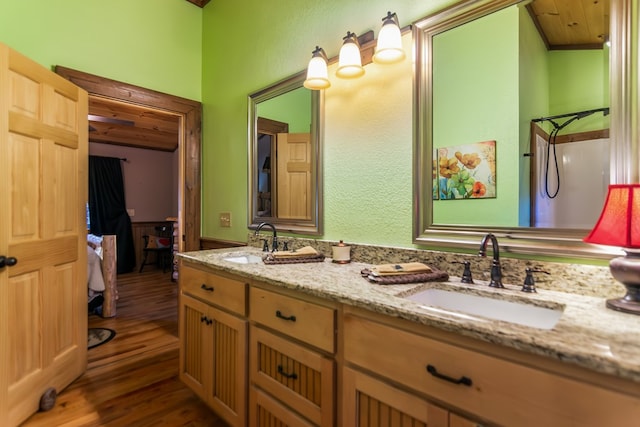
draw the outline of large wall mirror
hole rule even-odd
[[[322,91],[311,91],[303,87],[304,74],[300,73],[287,79],[249,95],[249,154],[248,158],[249,206],[248,225],[252,229],[262,222],[272,223],[280,230],[298,234],[319,235],[322,231]]]
[[[466,0],[414,24],[416,67],[414,86],[415,141],[414,160],[414,242],[422,245],[476,250],[483,234],[491,232],[498,236],[504,251],[566,258],[602,258],[610,256],[612,250],[581,242],[598,218],[610,183],[637,181],[636,121],[632,120],[635,98],[630,89],[636,78],[631,72],[631,2],[620,0],[585,2],[570,0],[562,3],[565,8],[574,8],[571,13],[589,21],[594,39],[585,47],[562,28],[553,28],[552,21],[560,25],[559,11],[545,9],[551,2],[511,0]]]

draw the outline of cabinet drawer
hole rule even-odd
[[[246,316],[247,308],[246,296],[248,285],[242,282],[224,277],[193,267],[187,265],[183,263],[179,278],[181,291],[186,294],[193,296],[214,305],[218,306],[242,316]]]
[[[307,427],[313,427],[313,425],[295,414],[278,402],[258,389],[250,387],[250,400],[249,427]]]
[[[333,353],[335,349],[335,309],[330,308],[286,296],[258,288],[252,287],[250,293],[250,319],[256,322],[329,352]]]
[[[252,383],[257,385],[318,425],[329,427],[334,426],[334,361],[304,347],[297,345],[255,326],[251,326],[250,333],[250,378]]]
[[[438,400],[501,425],[530,425],[535,418],[535,425],[554,426],[580,425],[587,426],[602,426],[607,425],[630,426],[637,422],[640,412],[640,400],[627,395],[546,372],[408,332],[352,315],[346,315],[344,325],[344,353],[346,362],[355,364]],[[469,385],[453,383],[465,377]],[[428,372],[427,366],[431,366],[432,373]]]

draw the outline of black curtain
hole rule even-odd
[[[117,255],[117,273],[119,274],[131,272],[135,267],[136,262],[131,221],[126,209],[123,178],[120,159],[108,157],[89,156],[89,199],[90,221],[90,233],[99,236],[107,234],[116,235]]]

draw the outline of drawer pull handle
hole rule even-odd
[[[440,379],[457,384],[461,384],[467,386],[472,386],[472,380],[465,376],[461,376],[460,378],[456,379],[440,373],[437,370],[434,366],[429,364],[426,368],[429,373],[433,376]]]
[[[201,286],[201,290],[202,289],[209,292],[213,292],[214,290],[215,289],[211,286],[207,286],[206,284],[202,284]]]
[[[200,322],[204,322],[208,325],[212,324],[214,322],[206,316],[202,315],[200,320],[202,321]]]
[[[289,316],[285,316],[280,312],[282,311],[277,310],[275,314],[275,316],[284,320],[295,322],[296,320],[296,316],[294,315]]]
[[[288,373],[284,372],[282,365],[278,365],[277,368],[277,372],[281,375],[287,378],[292,379],[294,380],[298,378],[297,374],[295,372],[293,373]]]

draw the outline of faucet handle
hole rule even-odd
[[[289,251],[288,242],[289,244],[289,242],[285,240],[284,242],[283,240],[283,246],[282,251]]]
[[[551,274],[544,270],[533,269],[528,267],[525,269],[526,275],[521,291],[529,293],[536,293],[537,291],[535,285],[535,281],[533,273],[544,273],[548,275]]]
[[[268,239],[261,239],[263,242],[263,252],[268,252],[269,250]]]
[[[470,284],[474,284],[471,271],[470,268],[470,261],[454,261],[451,263],[456,264],[463,264],[464,266],[464,270],[461,278],[461,282],[464,283]]]

